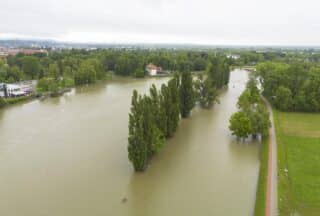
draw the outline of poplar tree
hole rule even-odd
[[[181,77],[181,81],[179,89],[180,99],[180,111],[182,118],[187,118],[190,114],[191,111],[195,105],[195,94],[193,84],[192,76],[190,72],[188,71],[184,71],[186,72],[182,72]]]
[[[153,83],[150,89],[150,102],[152,107],[151,110],[153,116],[153,120],[157,127],[160,128],[161,124],[160,107],[160,97],[157,89],[155,85]]]
[[[219,57],[214,57],[207,66],[206,71],[208,77],[212,83],[213,86],[218,89],[228,84],[230,75],[229,65],[225,58]]]
[[[160,105],[161,119],[162,123],[161,125],[161,129],[164,134],[166,137],[167,138],[171,137],[173,135],[170,123],[170,114],[171,104],[170,97],[171,97],[169,89],[167,85],[163,84],[162,83],[161,90]]]
[[[135,90],[134,89],[133,93],[131,105],[131,112],[129,115],[129,123],[128,152],[128,156],[134,167],[135,171],[143,171],[146,167],[148,159],[147,143],[145,142],[143,123],[144,121],[143,116],[141,110],[141,97],[139,97],[137,91]]]
[[[144,95],[143,100],[142,98],[143,125],[143,129],[144,139],[147,145],[148,158],[150,159],[151,157],[161,149],[164,143],[164,136],[163,134],[157,126],[156,119],[154,115],[153,114],[153,110],[154,108],[158,109],[159,108],[153,106],[151,98],[148,96]]]
[[[168,83],[168,85],[163,84],[161,88],[160,108],[161,116],[161,117],[163,121],[163,126],[161,127],[164,133],[167,138],[172,137],[178,126],[179,121],[180,117],[179,98],[179,94],[178,83],[176,78],[172,78]]]
[[[179,89],[179,82],[177,78],[175,77],[168,82],[168,87],[170,94],[170,109],[169,118],[171,123],[170,124],[170,129],[173,134],[177,129],[180,118],[180,108]]]

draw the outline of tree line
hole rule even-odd
[[[313,112],[320,112],[320,69],[319,65],[310,63],[294,62],[289,64],[285,63],[268,62],[266,63],[262,63],[257,66],[257,72],[263,89],[262,93],[272,104],[273,106],[282,111],[290,111]]]
[[[70,50],[51,51],[47,54],[39,53],[31,55],[27,55],[20,53],[14,56],[9,56],[4,60],[0,60],[0,82],[11,83],[26,80],[34,79],[38,80],[37,92],[57,92],[62,89],[77,85],[89,84],[101,80],[109,78],[111,74],[125,76],[142,77],[146,76],[145,66],[150,63],[155,64],[170,72],[179,71],[204,71],[213,59],[218,55],[224,55],[213,50],[209,51],[189,50],[177,50],[159,49],[155,50],[125,49],[113,49],[83,50],[74,49]],[[231,59],[226,59],[230,65]]]
[[[260,96],[259,88],[258,90],[257,86],[257,82],[254,77],[250,77],[248,82],[246,88],[240,96],[237,103],[237,107],[239,108],[239,111],[234,113],[230,118],[229,123],[229,128],[235,136],[239,139],[244,139],[251,135],[255,139],[259,134],[263,137],[268,136],[268,130],[271,125],[269,118],[269,114]]]
[[[53,78],[54,74],[60,77],[73,78],[76,84],[90,83],[104,78],[107,72],[112,71],[119,75],[132,76],[136,76],[140,77],[145,75],[145,66],[150,63],[156,64],[165,70],[174,71],[181,71],[186,69],[192,71],[202,71],[206,69],[208,62],[217,54],[212,51],[180,50],[148,50],[112,49],[84,50],[72,49],[74,50],[49,51],[48,55],[39,53],[31,55],[27,55],[20,53],[14,56],[8,56],[6,61],[0,60],[0,82],[15,82],[28,79],[32,79]]]
[[[154,84],[151,86],[149,95],[140,95],[135,89],[133,92],[129,117],[128,157],[132,163],[135,171],[144,171],[152,157],[161,150],[165,143],[166,139],[172,137],[177,130],[180,118],[186,118],[190,116],[191,111],[197,103],[206,108],[210,107],[217,101],[217,90],[227,84],[229,80],[229,67],[224,58],[215,58],[209,65],[205,74],[195,80],[187,67],[183,71],[174,74],[173,78],[169,80],[167,84],[162,84],[159,91]]]
[[[20,53],[14,56],[8,56],[5,61],[0,59],[0,82],[5,82],[9,83],[31,79],[53,79],[52,71],[62,79],[67,79],[67,82],[81,85],[103,79],[108,76],[108,72],[112,71],[116,74],[120,75],[141,77],[145,76],[145,66],[150,63],[157,65],[168,71],[182,71],[186,69],[193,71],[201,71],[205,70],[210,62],[217,56],[233,54],[239,57],[238,59],[226,58],[229,64],[241,66],[244,65],[255,65],[260,62],[270,61],[290,64],[294,62],[304,63],[305,62],[320,63],[320,53],[316,50],[291,50],[273,49],[259,50],[233,49],[224,49],[220,48],[216,49],[148,49],[122,49],[110,48],[108,49],[102,49],[92,50],[78,49],[51,51],[48,54],[38,53],[31,55],[27,55]]]

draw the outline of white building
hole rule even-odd
[[[4,84],[2,83],[0,83],[0,97],[4,97]]]
[[[162,73],[162,68],[150,63],[151,64],[149,64],[146,66],[146,70],[150,76],[155,76],[159,74],[160,73]]]
[[[227,57],[228,58],[236,60],[240,58],[240,55],[234,54],[228,54]]]
[[[16,84],[8,84],[0,83],[0,97],[5,97],[5,87],[7,91],[7,96],[10,97],[14,97],[25,96],[29,94],[31,92],[26,91],[23,86]]]

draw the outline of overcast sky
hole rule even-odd
[[[0,38],[15,37],[29,38],[29,37],[54,39],[63,41],[86,42],[108,42],[133,43],[137,42],[154,43],[186,43],[224,45],[320,45],[320,0],[203,0],[92,0],[88,1],[76,0],[0,0],[0,12],[1,16],[0,29]]]

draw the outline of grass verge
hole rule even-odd
[[[320,131],[320,121],[316,121],[320,118],[320,114],[288,113],[274,111],[275,128],[277,137],[278,159],[278,203],[280,215],[319,215],[320,209],[320,136],[318,136],[318,131]]]
[[[0,108],[2,108],[6,106],[19,103],[33,98],[33,96],[21,96],[23,97],[7,98],[0,98]]]
[[[262,139],[260,150],[260,165],[258,181],[256,195],[254,214],[256,216],[261,216],[265,215],[266,199],[267,176],[268,174],[268,162],[269,142],[269,138],[267,137]]]

